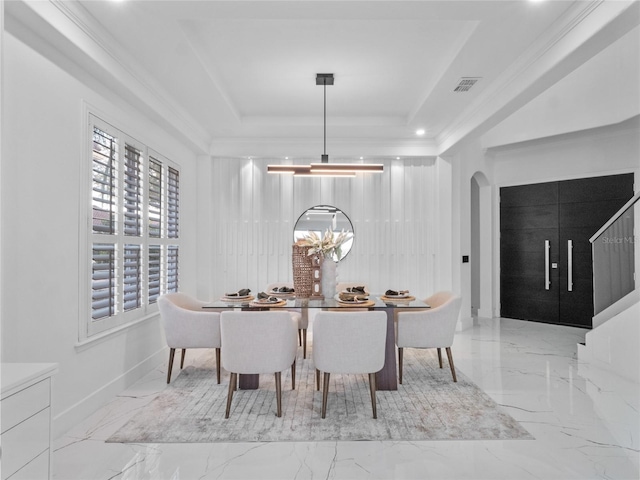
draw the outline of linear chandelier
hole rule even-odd
[[[334,85],[334,77],[332,73],[319,73],[316,77],[316,85],[322,85],[324,90],[324,148],[320,163],[312,163],[308,165],[268,165],[267,170],[268,173],[289,174],[296,176],[318,176],[341,177],[354,177],[358,173],[378,173],[383,172],[383,164],[365,164],[329,163],[329,157],[326,152],[326,85]]]

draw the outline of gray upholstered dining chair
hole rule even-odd
[[[231,373],[226,407],[225,418],[229,418],[233,394],[237,387],[237,374],[252,374],[275,373],[275,380],[277,407],[277,417],[282,416],[281,372],[291,366],[292,381],[292,389],[295,389],[295,362],[298,345],[296,340],[297,322],[287,311],[223,311],[220,316],[221,329],[222,361],[223,367]]]
[[[403,378],[403,348],[437,348],[440,369],[443,367],[441,349],[445,347],[454,383],[457,382],[451,347],[454,338],[455,330],[461,306],[461,298],[448,291],[439,291],[424,301],[432,308],[418,311],[401,311],[397,312],[396,333],[396,344],[398,348],[399,383],[402,384]]]
[[[342,312],[328,311],[318,312],[313,322],[313,347],[312,354],[316,372],[316,381],[319,388],[320,372],[324,372],[322,395],[322,418],[326,418],[326,413],[330,374],[368,374],[373,415],[373,419],[377,418],[375,373],[383,369],[385,358],[385,350],[387,317],[385,311],[368,311],[356,312]]]
[[[303,359],[306,359],[307,343],[308,315],[307,311],[301,312],[297,310],[287,309],[293,318],[297,321],[298,327],[298,337],[299,345],[303,347]],[[293,288],[293,283],[287,282],[276,282],[268,285],[264,293],[270,294],[274,288],[278,288],[282,287]]]
[[[183,368],[186,350],[196,348],[215,348],[216,354],[216,363],[217,383],[220,384],[220,349],[221,345],[220,332],[220,312],[205,311],[202,307],[207,304],[181,292],[164,294],[158,298],[158,304],[167,344],[170,350],[167,378],[167,383],[170,383],[176,347],[182,350],[180,369]]]

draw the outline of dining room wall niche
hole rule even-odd
[[[348,213],[356,236],[352,251],[338,266],[339,281],[364,282],[374,292],[382,292],[390,288],[408,289],[420,296],[427,296],[438,283],[438,236],[446,236],[451,227],[443,226],[437,207],[442,205],[441,195],[451,198],[450,184],[440,182],[436,158],[383,159],[385,173],[347,178],[299,178],[266,174],[266,165],[275,159],[215,158],[208,162],[199,162],[198,186],[198,190],[208,192],[199,199],[199,224],[206,222],[207,227],[200,230],[199,245],[208,252],[199,258],[207,258],[207,268],[199,267],[198,294],[201,298],[213,298],[227,291],[246,287],[258,292],[269,283],[279,281],[292,281],[291,249],[294,226],[301,213],[315,205],[333,205]]]

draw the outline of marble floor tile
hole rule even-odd
[[[457,333],[452,350],[456,367],[488,394],[534,436],[535,440],[491,441],[431,441],[409,442],[373,441],[349,442],[292,442],[201,444],[115,444],[103,442],[165,387],[165,371],[162,366],[113,399],[109,404],[54,442],[53,478],[62,480],[83,479],[175,480],[182,479],[464,479],[639,479],[640,442],[639,387],[615,376],[577,363],[577,344],[584,341],[586,330],[507,319],[480,319],[469,329]],[[187,362],[197,362],[198,351],[187,352]]]

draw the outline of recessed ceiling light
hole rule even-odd
[[[416,130],[416,135],[417,135],[421,136],[425,134],[425,130],[423,129],[420,129]]]
[[[361,155],[360,160],[363,160],[364,157],[363,158]]]
[[[286,155],[285,160],[288,160],[290,158],[287,156]]]
[[[396,160],[400,160],[400,157],[396,157]]]

